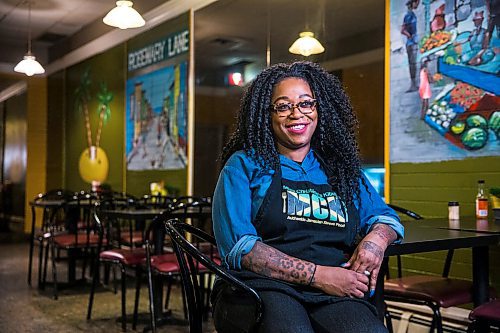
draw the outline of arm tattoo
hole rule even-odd
[[[378,245],[373,242],[369,241],[365,241],[361,243],[362,249],[364,249],[374,254],[379,257],[383,257],[384,253],[384,250]]]
[[[242,266],[246,269],[265,276],[274,278],[293,283],[308,285],[313,277],[316,264],[290,256],[272,247],[261,242],[256,242],[251,251],[242,258]]]
[[[389,226],[384,224],[375,224],[372,230],[376,235],[383,239],[388,243],[386,244],[391,244],[393,241],[397,239],[397,235],[395,231]]]

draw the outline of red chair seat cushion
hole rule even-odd
[[[131,236],[128,232],[123,232],[121,236],[121,239],[123,243],[137,245],[142,245],[144,242],[143,236],[143,232],[141,231],[133,231]]]
[[[151,257],[151,265],[152,269],[161,274],[166,274],[179,273],[180,269],[175,253],[165,253],[167,254],[156,255]]]
[[[62,234],[54,236],[54,240],[55,244],[59,247],[67,248],[74,247],[84,247],[88,245],[93,246],[97,246],[100,237],[96,234],[91,234],[87,235],[86,233],[80,233],[75,236],[75,234]]]
[[[469,319],[473,320],[478,319],[482,319],[490,321],[500,322],[500,300],[494,300],[487,303],[481,305],[475,308],[469,315]]]
[[[146,256],[145,248],[134,248],[132,249],[113,249],[104,251],[100,253],[100,259],[104,261],[116,261],[129,266],[134,266],[139,265],[143,261]]]
[[[472,283],[468,281],[432,276],[416,275],[399,278],[389,279],[384,282],[384,293],[388,299],[392,296],[400,298],[404,298],[409,300],[413,299],[433,302],[438,304],[442,307],[448,307],[472,302]]]

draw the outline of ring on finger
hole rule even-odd
[[[372,275],[370,274],[372,273],[367,270],[366,269],[363,273],[364,275],[368,276]]]

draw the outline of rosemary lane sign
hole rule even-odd
[[[167,38],[128,53],[128,71],[136,70],[174,57],[189,51],[189,30],[184,30],[184,31],[173,34],[167,37]]]

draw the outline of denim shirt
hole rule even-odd
[[[241,270],[241,258],[251,251],[256,241],[261,240],[252,222],[255,218],[271,183],[274,170],[264,170],[241,150],[233,154],[228,160],[220,174],[213,198],[213,227],[220,254],[226,267],[237,270]],[[389,207],[385,203],[368,181],[362,174],[367,187],[360,183],[360,192],[359,199],[354,202],[360,216],[360,231],[362,236],[367,235],[374,223],[381,223],[389,225],[398,235],[398,243],[404,236],[404,229],[400,222],[398,215]],[[311,149],[302,163],[297,163],[280,154],[282,177],[294,181],[308,181],[315,184],[327,184],[327,177]]]

